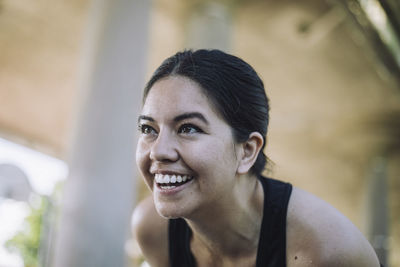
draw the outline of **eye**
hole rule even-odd
[[[178,130],[178,133],[183,134],[188,134],[203,133],[203,131],[198,127],[192,124],[184,124],[180,126]]]
[[[156,130],[152,127],[148,125],[144,124],[142,124],[138,126],[138,129],[142,134],[147,135],[153,134],[157,134]]]

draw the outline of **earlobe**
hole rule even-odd
[[[254,164],[262,147],[263,147],[263,143],[264,143],[262,135],[258,132],[252,132],[249,136],[248,140],[241,144],[242,146],[243,152],[238,166],[237,173],[242,174],[244,174],[248,172]]]

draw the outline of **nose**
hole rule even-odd
[[[154,161],[165,162],[174,162],[178,160],[179,156],[178,152],[176,148],[175,140],[173,139],[169,133],[162,131],[161,130],[152,146],[150,152],[150,159]]]

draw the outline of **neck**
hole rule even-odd
[[[194,251],[202,250],[211,255],[217,255],[220,257],[228,257],[232,258],[255,254],[257,250],[263,212],[263,204],[264,196],[262,186],[255,176],[239,176],[230,196],[223,197],[219,202],[203,211],[195,217],[186,220],[193,231],[193,239],[191,244]]]

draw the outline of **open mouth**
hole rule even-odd
[[[155,181],[160,188],[163,189],[172,189],[176,187],[180,186],[192,180],[194,176],[186,175],[171,175],[155,174]]]

